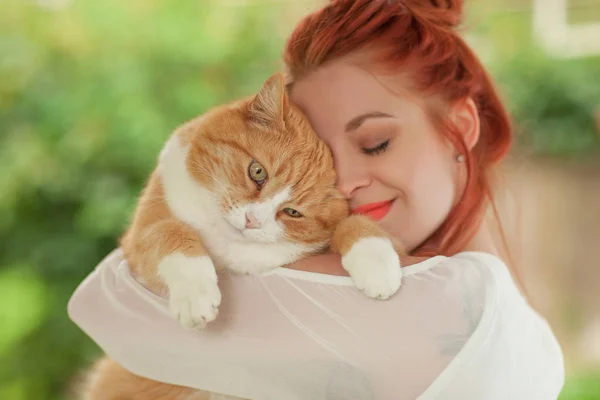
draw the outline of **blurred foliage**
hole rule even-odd
[[[595,114],[600,113],[600,88],[598,75],[600,70],[600,55],[591,55],[585,58],[569,59],[553,58],[539,48],[533,39],[530,12],[496,11],[482,19],[482,8],[473,7],[469,32],[473,32],[473,45],[489,68],[513,117],[515,124],[517,150],[536,156],[549,156],[563,158],[598,158],[600,154],[600,134],[595,122]],[[600,3],[593,9],[600,13]]]
[[[561,394],[558,400],[596,400],[600,399],[600,370],[589,370],[591,371],[581,372],[575,375],[569,376]]]
[[[2,0],[0,10],[0,400],[63,399],[71,377],[100,354],[98,349],[66,316],[66,304],[75,287],[115,245],[128,220],[139,191],[154,164],[162,143],[175,126],[214,105],[254,92],[268,75],[279,67],[279,56],[285,35],[278,31],[290,6],[287,2],[263,4],[259,2],[184,0],[103,0]],[[583,154],[596,150],[598,141],[592,127],[591,111],[600,104],[600,88],[594,81],[598,61],[556,61],[528,49],[514,53],[515,44],[502,36],[515,25],[512,19],[481,26],[478,30],[496,38],[490,63],[523,130],[521,143],[541,154]],[[564,400],[589,399],[580,390],[600,390],[584,379],[571,382]]]
[[[600,59],[593,63],[589,60],[553,60],[536,48],[523,49],[495,72],[495,77],[503,89],[503,93],[516,123],[517,143],[522,149],[537,155],[571,157],[598,157],[600,133],[596,127],[594,115],[600,111],[600,87],[597,83],[600,69]]]
[[[257,91],[261,82],[278,67],[283,35],[276,35],[278,7],[231,5],[192,0],[172,2],[143,0],[63,1],[18,1],[1,2],[0,18],[0,400],[61,399],[68,378],[99,354],[95,345],[66,317],[66,302],[76,286],[115,245],[128,220],[139,191],[154,164],[161,145],[175,126],[216,104]]]

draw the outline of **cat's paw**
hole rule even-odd
[[[168,286],[169,294],[170,312],[184,327],[202,329],[217,317],[221,299],[221,293],[218,286],[216,271],[212,261],[208,256],[196,257],[187,257],[180,253],[174,253],[164,258],[159,265],[159,273]]]
[[[399,257],[390,240],[386,238],[376,237],[369,237],[361,239],[354,244],[351,248],[342,258],[342,264],[345,270],[349,273],[357,287],[361,290],[369,297],[384,300],[389,298],[396,293],[400,286],[402,277]]]
[[[204,329],[206,325],[216,319],[221,300],[221,294],[216,282],[205,282],[201,283],[197,282],[181,281],[181,282],[170,286],[170,309],[172,316],[176,318],[182,325],[189,328]]]

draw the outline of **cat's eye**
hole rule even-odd
[[[284,208],[282,211],[290,216],[294,218],[300,218],[304,216],[299,212],[298,211],[291,208]]]
[[[267,180],[268,176],[266,169],[257,161],[253,160],[249,166],[248,171],[249,177],[255,182],[259,185],[261,185]]]
[[[368,155],[378,155],[386,150],[389,145],[390,141],[389,139],[384,141],[376,146],[371,148],[362,148],[363,153],[367,154]]]

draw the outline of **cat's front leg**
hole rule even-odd
[[[364,216],[356,215],[344,219],[336,228],[330,247],[332,251],[341,254],[343,267],[350,275],[358,288],[371,298],[382,299],[387,299],[396,293],[400,286],[402,276],[397,244],[395,245],[389,237],[375,222]]]
[[[178,320],[181,324],[189,328],[204,329],[206,325],[217,317],[219,306],[221,302],[221,293],[219,289],[216,271],[213,263],[208,255],[188,256],[179,251],[165,256],[158,266],[158,272],[165,282],[168,288],[170,309],[172,316]]]
[[[136,273],[153,289],[167,289],[171,314],[183,325],[190,328],[203,328],[217,317],[221,297],[215,267],[204,246],[198,233],[185,223],[173,218],[154,222],[140,229],[132,229],[125,237],[122,243],[127,260],[131,263]]]

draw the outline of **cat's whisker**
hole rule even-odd
[[[213,173],[212,173],[204,166],[197,162],[193,162],[193,167],[195,167],[198,172],[204,173],[204,174],[212,179],[214,183],[218,185],[224,192],[228,197],[230,195],[228,189],[215,177]]]
[[[151,198],[147,199],[145,199],[144,204],[147,206],[152,206],[165,202],[166,197],[163,195],[159,195],[161,196],[155,196]]]
[[[211,175],[210,177],[212,178],[214,183],[218,185],[224,192],[229,198],[230,195],[228,189],[218,180],[213,176]]]

